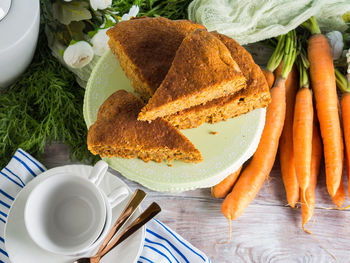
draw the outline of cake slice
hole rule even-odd
[[[119,90],[111,95],[102,105],[99,109],[96,122],[89,128],[87,140],[88,148],[94,155],[98,154],[103,157],[139,158],[146,162],[152,160],[158,162],[165,160],[170,161],[174,159],[186,162],[201,162],[202,158],[200,153],[189,140],[174,127],[165,120],[159,118],[151,123],[138,121],[137,116],[143,106],[143,102],[131,93],[123,90]]]
[[[178,49],[168,73],[158,89],[155,92],[145,107],[143,107],[138,117],[139,120],[146,121],[151,121],[157,118],[173,114],[177,112],[233,93],[245,87],[245,78],[237,64],[232,58],[230,52],[224,44],[216,37],[205,30],[198,29],[185,38]]]
[[[143,18],[134,19],[120,22],[106,32],[110,38],[108,43],[112,51],[118,59],[122,68],[130,79],[136,92],[146,101],[152,96],[165,77],[171,65],[177,50],[185,37],[197,29],[206,29],[202,25],[194,23],[188,20],[170,20],[162,17],[154,18],[143,17]]]
[[[257,108],[267,107],[271,100],[268,84],[259,66],[254,61],[252,57],[241,45],[231,38],[225,35],[215,32],[211,33],[223,42],[231,53],[231,55],[240,68],[247,81],[247,87],[237,92],[232,95],[213,100],[203,105],[196,106],[166,117],[167,120],[175,126],[181,129],[193,128],[198,126],[204,122],[214,123],[232,118],[251,111]]]

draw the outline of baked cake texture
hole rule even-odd
[[[139,114],[138,119],[144,121],[151,121],[157,118],[173,114],[177,112],[233,93],[240,90],[246,86],[245,78],[236,62],[233,60],[230,52],[224,44],[216,37],[205,30],[198,29],[184,39],[177,51],[171,66],[164,80],[149,101]]]
[[[202,158],[200,153],[189,140],[174,127],[165,120],[160,118],[150,123],[137,120],[138,113],[144,105],[143,102],[131,93],[123,90],[119,90],[111,95],[101,106],[99,109],[96,122],[89,128],[87,140],[88,148],[94,155],[98,154],[103,157],[139,158],[146,162],[152,160],[158,162],[165,160],[170,161],[174,159],[186,162],[201,162]]]
[[[112,51],[118,59],[121,66],[132,83],[135,90],[146,102],[154,93],[164,79],[170,68],[178,48],[185,37],[197,29],[206,29],[202,25],[194,23],[188,20],[170,20],[162,17],[154,18],[144,17],[120,22],[106,32],[110,39],[108,43]]]
[[[175,126],[181,129],[193,128],[198,126],[204,122],[214,123],[232,118],[251,111],[257,108],[267,107],[271,100],[268,84],[259,66],[254,61],[252,57],[238,42],[227,36],[216,32],[210,32],[223,42],[231,53],[232,58],[236,61],[247,81],[247,87],[231,95],[213,100],[203,105],[199,105],[176,113],[176,114],[164,117]]]

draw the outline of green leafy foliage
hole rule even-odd
[[[188,6],[192,0],[166,0],[168,1],[160,0],[115,0],[112,5],[112,9],[119,12],[120,16],[121,15],[128,12],[132,5],[137,5],[140,7],[140,11],[138,15],[139,16],[159,17],[160,16],[165,17],[171,19],[187,19],[187,10]]]
[[[83,161],[96,161],[97,157],[91,155],[86,146],[87,129],[83,119],[83,103],[84,91],[76,82],[73,74],[63,67],[51,54],[43,33],[41,35],[38,48],[33,61],[26,73],[14,84],[3,92],[0,96],[0,167],[6,165],[12,155],[19,146],[40,160],[46,144],[55,141],[61,142],[70,146],[72,159]]]
[[[71,38],[78,41],[83,40],[84,40],[84,35],[83,31],[85,28],[85,23],[81,21],[74,21],[69,24],[68,30],[70,30],[70,35],[73,37]]]
[[[57,0],[53,5],[53,18],[57,20],[61,23],[65,25],[69,25],[71,22],[76,21],[80,21],[90,19],[92,18],[90,11],[88,10],[89,6],[90,5],[86,2],[82,1],[78,1],[66,2],[62,0]]]
[[[95,34],[96,36],[97,30],[93,30],[91,31],[90,31],[87,33],[90,39],[92,39],[94,36]]]
[[[69,45],[73,45],[78,42],[77,40],[73,39],[72,39],[69,44]],[[64,53],[64,52],[63,51],[63,53]],[[62,55],[63,57],[63,54]]]

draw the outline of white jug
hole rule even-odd
[[[39,34],[40,14],[40,4],[39,0],[0,0],[0,89],[13,83],[25,70],[32,60],[35,50]]]

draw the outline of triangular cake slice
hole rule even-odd
[[[106,32],[110,38],[108,43],[112,51],[118,59],[121,66],[130,80],[135,90],[146,102],[152,96],[155,91],[160,85],[167,73],[171,65],[177,50],[185,37],[197,29],[205,29],[205,27],[188,20],[171,20],[161,17],[153,18],[144,17],[120,22]]]
[[[221,97],[226,96],[240,90],[246,86],[245,79],[237,64],[232,58],[230,53],[226,46],[217,38],[205,30],[198,29],[185,38],[178,49],[169,71],[160,86],[140,113],[138,119],[144,121],[151,121],[157,118],[173,114],[177,112],[212,100]]]
[[[254,61],[251,55],[238,43],[233,39],[225,35],[215,32],[210,32],[224,43],[231,53],[232,57],[239,66],[247,81],[247,87],[231,95],[213,100],[203,105],[196,106],[166,117],[164,118],[166,119],[175,126],[181,129],[194,128],[205,122],[214,123],[238,116],[258,108],[267,107],[271,100],[269,88],[265,78],[259,66]]]
[[[140,158],[146,162],[151,160],[159,162],[166,160],[170,161],[174,159],[186,162],[200,162],[202,158],[200,153],[188,139],[164,119],[157,119],[151,123],[138,121],[137,116],[143,106],[143,102],[131,93],[123,90],[119,90],[111,95],[102,105],[99,110],[96,122],[89,128],[87,142],[89,150],[94,154],[98,154],[102,157]]]

